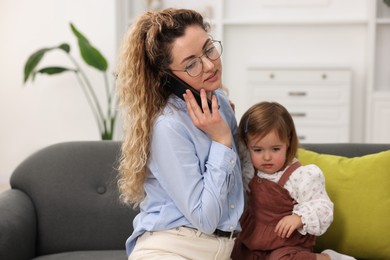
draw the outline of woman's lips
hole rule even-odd
[[[216,70],[210,77],[206,78],[206,80],[204,81],[212,82],[216,81],[217,79],[218,81],[217,72]]]

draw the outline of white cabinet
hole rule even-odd
[[[248,88],[250,103],[256,103],[262,101],[275,101],[285,106],[292,116],[297,129],[300,142],[350,142],[350,103],[351,73],[349,69],[314,68],[283,68],[283,66],[278,66],[273,68],[263,67],[249,67],[247,71]]]
[[[361,25],[366,23],[367,2],[372,0],[345,0],[341,1],[319,0],[260,0],[195,0],[122,0],[117,0],[118,26],[118,36],[120,37],[132,23],[137,16],[148,10],[168,8],[188,8],[196,10],[201,13],[212,28],[212,34],[215,39],[224,40],[226,29],[232,26],[251,26],[255,25],[266,26],[285,25],[289,26],[336,25]]]
[[[374,0],[371,2],[370,25],[370,39],[369,43],[370,51],[369,56],[368,81],[367,94],[366,139],[369,142],[381,143],[384,142],[390,142],[390,51],[389,47],[390,43],[390,7],[384,4],[382,0]]]
[[[372,106],[371,110],[373,115],[370,117],[371,121],[369,126],[370,128],[370,134],[369,138],[370,142],[377,143],[390,143],[390,91],[384,92],[377,92],[373,95],[371,104]]]
[[[370,99],[367,93],[367,79],[371,77],[367,72],[367,62],[371,56],[367,54],[370,28],[368,11],[376,0],[345,0],[341,1],[321,0],[240,0],[198,0],[194,1],[184,0],[118,0],[118,39],[122,35],[137,16],[149,9],[147,2],[160,4],[159,8],[175,7],[195,9],[204,15],[212,27],[212,34],[214,38],[222,41],[224,49],[222,57],[224,85],[229,89],[230,98],[236,105],[236,114],[238,122],[244,112],[253,104],[255,95],[263,95],[258,89],[255,94],[249,91],[247,68],[255,64],[280,64],[279,73],[284,64],[295,66],[299,64],[321,64],[322,68],[317,68],[317,76],[314,67],[308,66],[303,70],[295,70],[293,78],[298,74],[309,81],[304,84],[296,83],[295,88],[302,87],[301,91],[305,91],[306,97],[295,97],[296,100],[314,100],[296,103],[292,108],[299,110],[305,108],[305,120],[295,119],[300,126],[306,125],[301,131],[302,139],[329,142],[349,141],[356,142],[366,141],[366,109],[373,106],[365,104]],[[336,74],[343,75],[348,68],[354,73],[348,72],[352,77],[347,83]],[[284,74],[287,87],[291,87],[288,76]],[[326,74],[327,79],[322,78],[326,69],[332,73]],[[324,122],[328,122],[327,116],[332,118],[325,128]],[[323,107],[327,107],[328,114],[322,112]],[[349,90],[343,89],[342,84],[348,85]],[[294,97],[290,97],[282,100],[289,100]],[[352,94],[353,101],[349,102]],[[336,64],[336,68],[330,66]],[[322,104],[321,110],[318,104]],[[309,114],[306,108],[310,108]]]
[[[145,1],[137,0],[117,0],[118,26],[118,35],[120,40],[121,36],[134,21],[134,19],[143,13],[148,10],[161,9],[170,7],[173,8],[187,8],[196,10],[203,15],[205,19],[211,26],[211,33],[215,39],[222,39],[222,34],[223,30],[222,25],[223,0],[198,0],[194,1],[182,0],[143,0]]]

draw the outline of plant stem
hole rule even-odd
[[[68,55],[78,70],[85,83],[87,88],[89,92],[88,92],[91,96],[96,108],[98,117],[99,117],[100,121],[104,127],[104,118],[105,118],[103,113],[98,99],[88,79],[83,71],[74,58],[68,53]]]
[[[92,101],[83,82],[78,73],[78,71],[75,71],[76,77],[79,83],[82,87],[82,89],[85,95],[89,105],[90,106],[97,124],[98,126],[99,131],[101,134],[103,130],[102,128],[101,121],[100,123],[99,117],[97,113],[94,108]]]
[[[106,94],[108,102],[109,101],[111,100],[111,96],[109,90],[109,85],[107,75],[107,73],[104,73],[103,75],[104,79]]]
[[[107,75],[107,73],[104,73],[104,80],[106,93],[107,103],[107,116],[105,120],[105,125],[106,131],[113,133],[113,129],[110,123],[111,119],[111,96],[109,90],[109,85]]]

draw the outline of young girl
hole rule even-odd
[[[243,153],[249,155],[242,160],[244,185],[248,193],[248,202],[246,210],[241,219],[242,231],[236,240],[232,256],[233,260],[254,259],[342,259],[355,259],[330,250],[325,250],[320,255],[312,252],[316,237],[323,234],[333,221],[333,205],[326,191],[324,177],[321,170],[315,165],[301,166],[296,157],[298,146],[298,140],[292,117],[284,107],[274,102],[262,102],[253,106],[242,116],[239,126],[239,138],[244,146]]]
[[[133,221],[134,231],[127,240],[126,247],[129,260],[151,259],[230,259],[235,235],[240,230],[239,219],[244,209],[244,196],[239,158],[237,150],[237,123],[229,101],[222,90],[222,43],[209,36],[209,26],[198,12],[185,9],[167,9],[159,11],[145,13],[135,21],[123,43],[118,71],[118,81],[121,105],[125,122],[125,129],[120,166],[119,187],[123,201],[140,206],[140,212]],[[178,86],[167,87],[167,75],[173,75],[200,91],[201,101],[200,107],[192,94],[189,90],[183,95],[175,96]],[[212,108],[208,106],[207,98],[211,100]]]

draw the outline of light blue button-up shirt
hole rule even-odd
[[[239,220],[244,207],[243,187],[239,159],[237,149],[237,125],[235,117],[228,100],[220,89],[214,93],[217,97],[220,106],[219,111],[231,128],[235,141],[232,148],[227,147],[210,139],[208,135],[194,126],[187,112],[185,102],[173,95],[169,99],[168,103],[163,112],[156,120],[153,129],[151,142],[150,157],[147,167],[149,172],[144,185],[146,196],[144,200],[140,205],[140,212],[133,221],[134,231],[126,242],[127,255],[133,250],[137,237],[148,231],[166,230],[181,226],[187,226],[195,228],[205,233],[211,234],[217,229],[228,231],[240,230]]]

